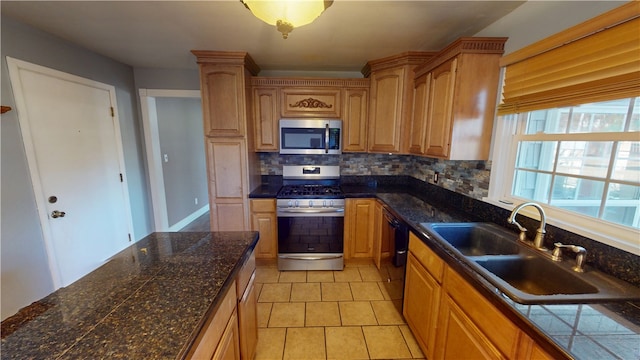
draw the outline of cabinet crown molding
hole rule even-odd
[[[200,64],[234,65],[242,65],[254,76],[260,72],[260,68],[247,52],[216,51],[202,50],[194,50],[190,51],[197,57],[197,63]]]
[[[361,70],[362,74],[367,78],[371,75],[372,72],[405,65],[419,65],[430,59],[439,52],[423,51],[408,51],[395,55],[379,59],[369,61]]]
[[[415,79],[429,72],[436,67],[457,55],[466,53],[471,54],[493,54],[502,55],[504,52],[504,46],[508,38],[506,37],[461,37],[437,53],[430,59],[414,68]]]
[[[269,87],[303,87],[307,88],[312,87],[332,87],[369,88],[369,79],[364,78],[360,79],[336,78],[282,78],[260,77],[252,77],[251,81],[252,86]]]

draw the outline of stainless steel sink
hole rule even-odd
[[[496,225],[485,223],[440,223],[436,224],[430,224],[426,227],[431,229],[437,236],[461,253],[466,256],[503,255],[519,254],[520,248],[515,241],[518,238],[513,234],[502,229]]]
[[[489,259],[475,260],[476,263],[519,291],[534,295],[582,294],[594,294],[598,292],[597,288],[589,284],[580,278],[580,274],[571,272],[559,267],[553,266],[545,259],[538,257],[493,257]]]
[[[517,240],[517,235],[495,224],[489,223],[422,223],[427,238],[440,244],[452,252],[458,254],[456,258],[465,263],[487,281],[514,301],[524,304],[579,303],[630,300],[640,300],[640,289],[589,267],[582,273],[572,271],[573,258],[560,262],[552,261],[548,255],[539,250],[535,250]]]

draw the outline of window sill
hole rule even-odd
[[[640,255],[640,235],[638,231],[628,227],[622,226],[574,213],[551,208],[543,204],[539,204],[545,209],[546,223],[562,229],[608,245],[631,253],[636,255]],[[530,200],[520,199],[508,199],[514,204],[507,204],[502,202],[495,198],[485,197],[482,201],[510,211],[514,209],[516,205]],[[519,214],[535,219],[539,219],[538,211],[530,207],[522,209]]]

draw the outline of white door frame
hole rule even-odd
[[[164,231],[176,231],[199,216],[209,211],[208,200],[206,205],[182,221],[170,227],[168,223],[168,219],[162,161],[159,136],[158,121],[156,103],[156,98],[166,97],[167,98],[196,98],[200,99],[201,95],[199,90],[178,90],[144,89],[139,90],[147,157],[147,165],[149,174],[154,217],[155,231],[159,232]]]
[[[97,88],[108,92],[113,109],[114,129],[116,136],[116,149],[121,172],[123,176],[122,183],[124,200],[126,205],[124,209],[128,233],[133,235],[133,226],[129,193],[128,189],[123,147],[117,105],[115,87],[111,85],[92,80],[6,56],[9,73],[13,89],[15,103],[28,165],[32,182],[32,186],[39,216],[50,273],[52,277],[54,288],[58,289],[63,285],[54,249],[53,233],[49,224],[46,201],[42,195],[43,191],[40,175],[37,164],[35,148],[32,138],[29,119],[21,82],[17,80],[21,69],[40,73],[49,76],[59,78],[63,80]]]

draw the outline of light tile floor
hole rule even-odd
[[[258,296],[258,316],[259,336],[255,359],[315,359],[425,359],[397,306],[400,300],[388,291],[376,267],[372,263],[348,264],[343,271],[292,271],[280,272],[275,265],[258,265],[256,273]]]

